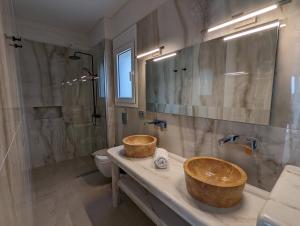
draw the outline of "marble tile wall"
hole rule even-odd
[[[105,84],[106,106],[106,110],[107,140],[107,147],[111,147],[115,146],[116,142],[115,137],[116,139],[116,131],[115,110],[115,105],[114,107],[115,99],[115,92],[114,86],[115,88],[114,77],[113,55],[113,45],[112,40],[105,39],[104,42],[104,47],[105,51],[104,58],[105,60],[104,73],[103,75],[105,79]]]
[[[5,38],[4,34],[12,34],[13,26],[13,18],[10,14],[11,1],[0,1],[0,91],[0,201],[0,226],[18,225],[33,226],[32,207],[32,203],[31,168],[29,154],[28,141],[26,137],[26,132],[23,104],[20,92],[20,82],[18,73],[18,51],[8,45],[10,41]],[[4,20],[6,23],[4,27]]]
[[[300,36],[299,18],[300,12],[300,0],[293,0],[292,2],[281,7],[272,13],[259,17],[257,24],[281,18],[288,26],[280,30],[279,38],[277,64],[275,77],[271,111],[271,120],[269,126],[264,126],[234,122],[182,116],[167,114],[146,112],[144,118],[139,118],[139,111],[146,111],[145,82],[145,59],[138,62],[139,92],[139,108],[116,108],[116,144],[121,144],[122,137],[138,133],[147,133],[159,137],[159,145],[174,153],[187,157],[202,155],[210,155],[220,157],[236,163],[241,166],[247,171],[249,178],[248,183],[270,191],[286,164],[300,165],[300,135],[299,92],[300,88],[299,84],[300,68],[297,62],[300,52],[299,46]],[[231,27],[206,36],[204,29],[230,19],[231,16],[243,11],[253,10],[273,3],[273,1],[267,0],[262,1],[254,0],[239,1],[235,0],[214,0],[210,1],[198,0],[170,0],[163,4],[154,12],[141,22],[143,26],[138,26],[137,42],[143,44],[139,45],[139,54],[151,46],[156,46],[159,39],[159,45],[165,45],[164,53],[175,51],[203,41],[222,36],[233,31]],[[258,151],[250,155],[246,154],[240,145],[230,145],[218,146],[217,142],[219,138],[231,134],[241,135],[241,142],[245,143],[245,138],[249,136],[256,136],[259,140]],[[144,122],[155,118],[164,119],[168,122],[168,128],[163,131],[150,125],[145,126]],[[149,30],[158,30],[156,37],[139,40],[148,32],[148,27],[145,21],[149,21]],[[127,113],[128,121],[127,125],[122,124],[121,116],[123,112]],[[153,28],[157,23],[159,28]]]
[[[84,75],[88,75],[84,68],[89,68],[89,59],[85,56],[81,56],[81,60],[73,61],[68,58],[75,50],[68,48],[28,40],[24,40],[20,57],[21,61],[21,69],[22,85],[25,109],[28,126],[30,149],[33,167],[37,167],[73,158],[77,156],[84,156],[90,154],[98,149],[106,147],[106,134],[105,97],[101,97],[97,94],[97,113],[102,116],[98,119],[95,127],[92,122],[93,107],[92,96],[92,85],[91,81],[83,82],[77,81],[73,83],[73,79],[79,78]],[[95,55],[94,70],[99,74],[103,74],[102,69],[104,62],[103,53],[103,48],[100,44],[91,49],[91,53]],[[71,81],[73,85],[63,84],[61,83],[67,81]]]

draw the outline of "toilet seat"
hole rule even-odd
[[[99,156],[107,156],[107,149],[103,149],[99,150],[91,154],[94,156],[98,155]]]
[[[102,174],[107,177],[111,177],[111,161],[108,156],[107,153],[107,149],[102,149],[97,151],[92,154],[94,156],[94,160],[97,167]]]
[[[95,155],[95,157],[97,160],[98,161],[102,163],[109,163],[110,161],[109,157],[107,156],[99,155]]]

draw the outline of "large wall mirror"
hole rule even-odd
[[[226,41],[220,38],[209,41],[190,47],[178,51],[176,56],[159,61],[149,60],[146,63],[146,99],[148,111],[176,114],[191,116],[233,121],[269,125],[273,83],[275,68],[278,37],[278,27],[268,30]]]

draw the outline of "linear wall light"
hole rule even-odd
[[[168,54],[164,56],[156,58],[153,60],[155,62],[163,60],[168,58],[173,57],[177,55],[177,53],[170,53],[172,54]]]
[[[272,28],[277,27],[281,24],[278,21],[277,22],[269,24],[262,26],[257,27],[252,29],[240,32],[232,35],[227,36],[222,40],[226,41],[230,40],[244,36],[248,35],[265,30],[271,29]]]
[[[223,74],[226,76],[237,76],[242,75],[246,75],[250,74],[247,72],[242,71],[238,72],[233,72]]]
[[[215,31],[222,28],[232,25],[245,20],[252,18],[265,13],[269,12],[278,8],[278,4],[275,4],[267,7],[253,12],[237,18],[230,21],[224,23],[211,28],[209,28],[207,32],[210,32]]]
[[[152,50],[141,54],[137,56],[137,59],[141,58],[146,56],[160,51],[161,49],[162,48],[159,48]]]
[[[286,24],[280,24],[280,28],[286,27]]]

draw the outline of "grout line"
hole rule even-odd
[[[19,125],[18,125],[15,133],[11,142],[8,147],[8,149],[5,155],[3,160],[2,161],[0,165],[0,173],[2,169],[9,153],[13,144],[13,142],[14,142],[18,132],[20,128],[22,122],[19,122]]]

